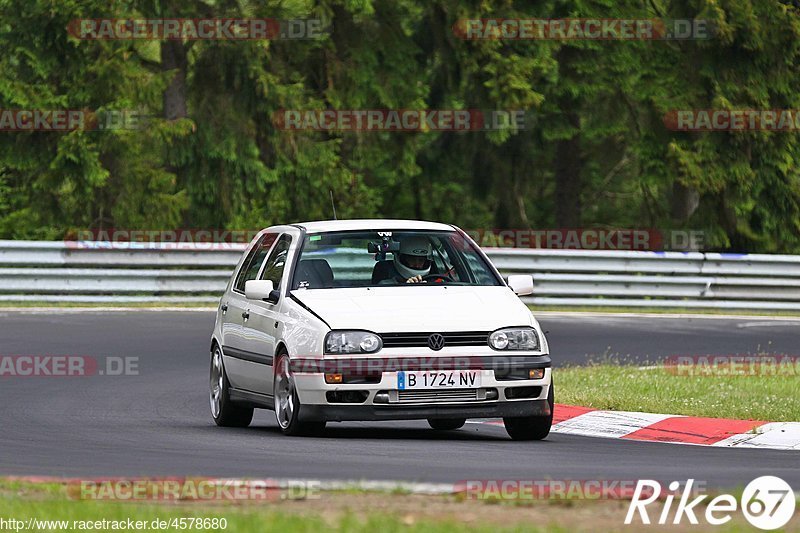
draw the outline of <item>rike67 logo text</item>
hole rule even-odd
[[[730,521],[735,513],[740,510],[751,525],[762,530],[773,530],[785,526],[793,516],[796,502],[795,494],[789,484],[780,478],[773,476],[762,476],[750,482],[745,488],[739,501],[731,494],[720,494],[706,503],[704,514],[697,507],[709,496],[704,494],[690,500],[693,496],[694,479],[687,480],[681,492],[681,485],[677,480],[669,484],[669,492],[664,499],[663,507],[656,523],[662,525],[670,523],[676,525],[683,523],[684,518],[692,525],[699,525],[698,514],[709,525],[721,525]],[[642,524],[651,524],[651,518],[648,512],[648,506],[660,498],[662,491],[661,483],[653,480],[638,480],[624,523],[629,524],[634,523],[637,512]],[[673,510],[676,497],[678,501]]]

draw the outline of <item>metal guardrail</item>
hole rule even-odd
[[[570,306],[800,310],[800,256],[614,251],[589,251],[494,248],[485,251],[503,274],[533,274],[535,282],[535,294],[522,300],[535,305]],[[0,301],[85,302],[216,302],[245,246],[240,244],[220,245],[164,245],[90,242],[0,241]]]
[[[612,251],[493,249],[485,250],[503,275],[521,273],[534,274],[535,295],[522,300],[537,305],[623,307],[800,310],[800,256],[782,255]]]

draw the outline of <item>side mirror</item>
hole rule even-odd
[[[508,286],[519,296],[525,296],[533,293],[533,277],[530,275],[508,275]]]
[[[272,280],[250,280],[245,282],[245,297],[250,300],[265,300],[273,303],[278,302],[279,292],[275,290]]]

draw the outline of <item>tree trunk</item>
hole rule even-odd
[[[582,180],[581,176],[582,166],[579,128],[580,124],[580,119],[577,113],[568,110],[567,119],[570,125],[577,130],[572,138],[559,141],[556,147],[555,175],[556,185],[556,225],[561,228],[576,228],[580,226],[582,215],[582,204],[581,200],[582,186]],[[574,101],[560,108],[563,109],[575,109]]]
[[[161,42],[161,65],[162,71],[168,71],[177,70],[174,74],[170,83],[163,94],[164,119],[172,120],[187,117],[186,86],[187,54],[183,42],[170,40]]]
[[[566,90],[557,98],[558,109],[564,114],[564,119],[568,127],[574,132],[571,137],[558,141],[555,154],[556,207],[555,205],[556,224],[561,228],[580,228],[582,215],[582,206],[581,195],[583,186],[581,173],[583,166],[580,137],[580,101]],[[581,52],[571,46],[564,46],[559,51],[557,55],[562,81],[565,86],[584,82],[576,71],[573,65]]]
[[[695,189],[688,187],[677,181],[673,181],[673,185],[671,203],[671,217],[674,221],[679,223],[686,222],[696,210],[698,208],[700,198],[699,194]]]

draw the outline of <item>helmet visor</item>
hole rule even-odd
[[[422,256],[406,254],[400,254],[399,257],[401,263],[405,266],[411,269],[416,270],[427,270],[430,266],[430,260],[426,256]]]

